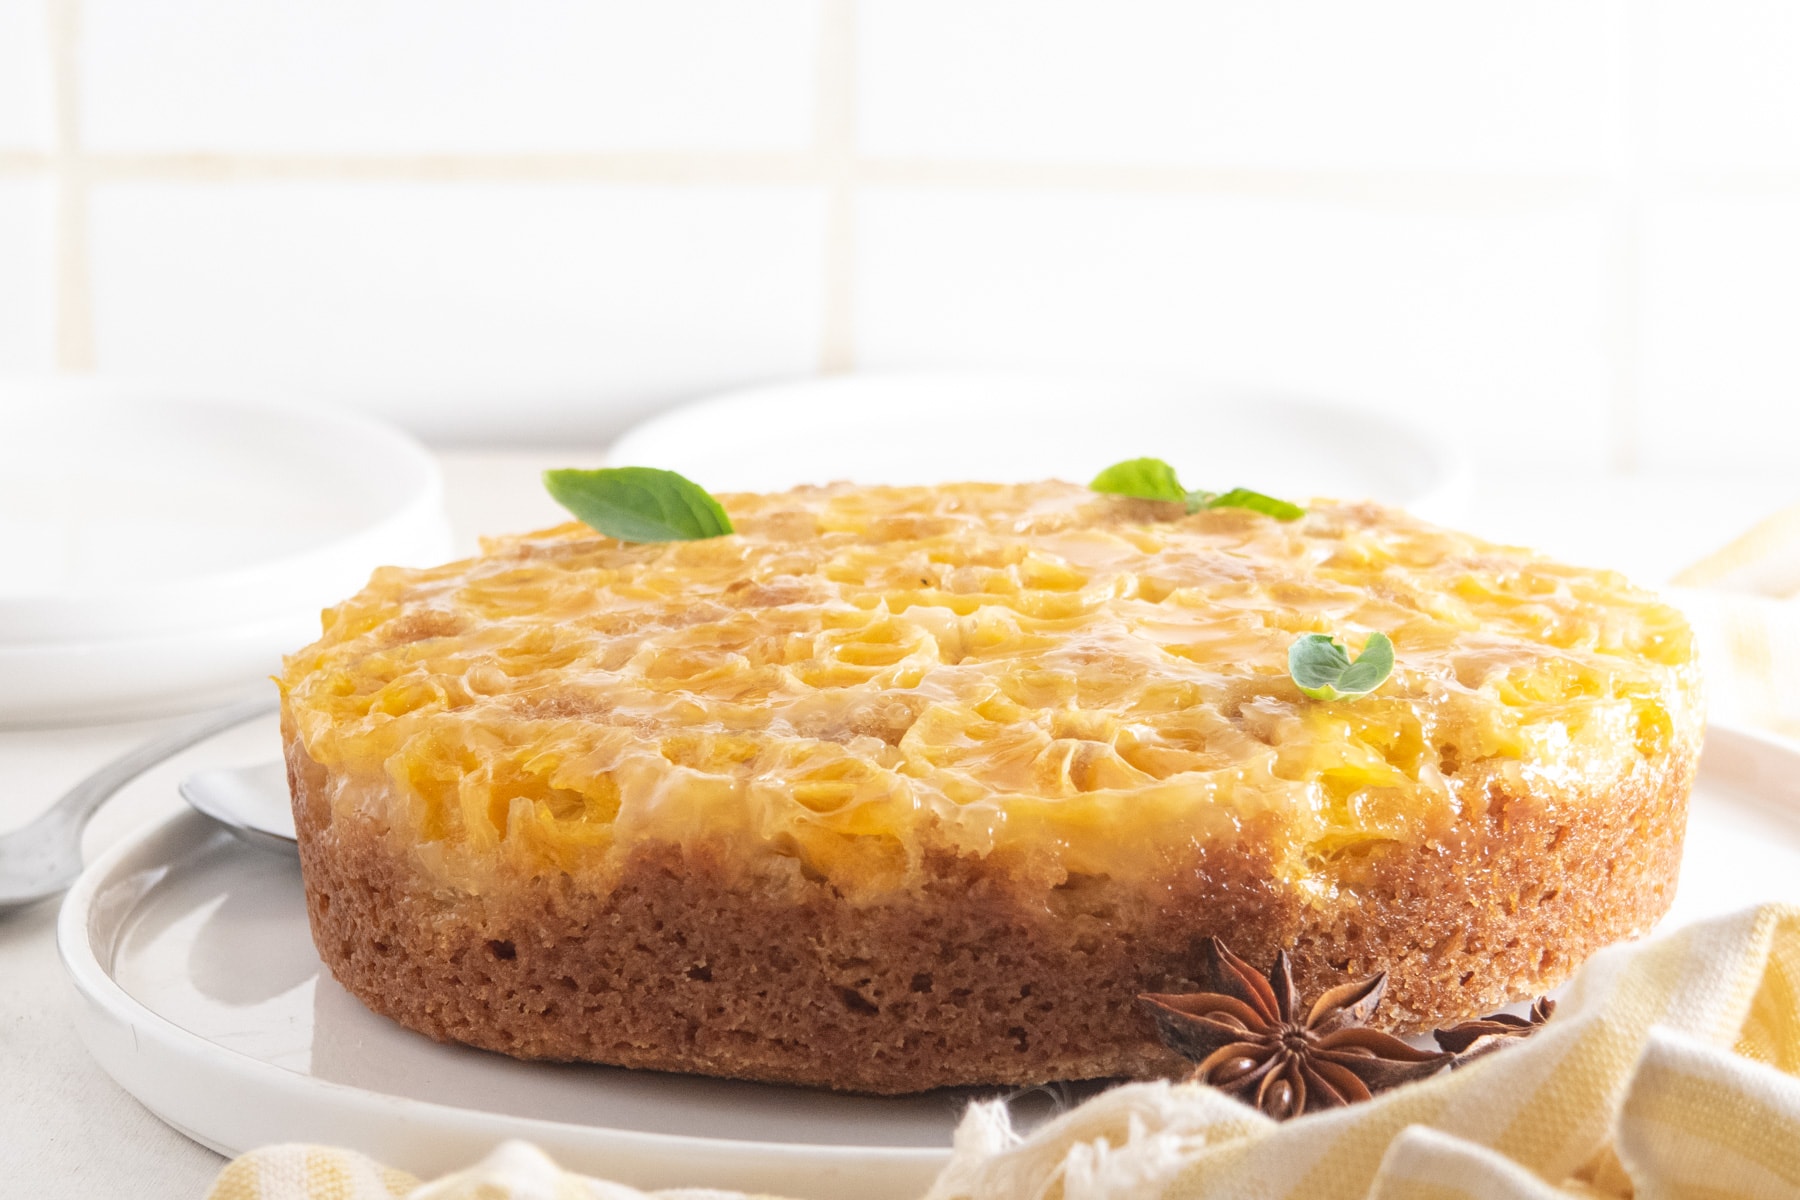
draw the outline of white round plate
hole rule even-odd
[[[643,1187],[720,1186],[802,1197],[913,1200],[946,1160],[952,1131],[969,1092],[881,1099],[592,1066],[527,1063],[472,1049],[438,1045],[364,1009],[325,973],[311,945],[296,860],[248,847],[204,818],[187,812],[119,842],[85,872],[64,903],[57,932],[65,965],[84,1001],[77,1022],[90,1051],[113,1078],[168,1123],[224,1154],[285,1140],[350,1146],[425,1177],[458,1169],[506,1137],[531,1139],[568,1167]],[[1717,727],[1710,732],[1696,791],[1679,896],[1667,924],[1679,924],[1773,900],[1800,900],[1800,750],[1761,735]],[[1022,1099],[1028,1123],[1054,1108],[1054,1098],[1042,1088]]]
[[[378,564],[425,565],[448,556],[449,542],[437,464],[414,440],[367,418],[327,411],[229,402],[121,384],[14,381],[0,386],[0,546],[8,547],[0,562],[0,723],[110,719],[204,703],[277,670],[280,656],[316,637],[319,610],[360,588]]]
[[[1055,478],[1084,482],[1114,461],[1150,455],[1172,462],[1186,487],[1220,491],[1240,486],[1300,501],[1313,496],[1379,500],[1439,521],[1455,521],[1466,501],[1470,475],[1461,455],[1425,431],[1357,410],[1231,387],[1141,378],[970,373],[922,373],[839,377],[737,391],[678,408],[632,428],[607,453],[612,464],[654,466],[679,471],[712,491],[763,491],[841,480],[870,484],[935,483],[976,480],[1008,482]]]

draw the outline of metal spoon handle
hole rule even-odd
[[[80,838],[87,822],[104,802],[133,779],[177,753],[217,733],[275,711],[278,702],[267,698],[257,698],[201,714],[115,759],[81,781],[32,822],[0,838],[0,910],[48,896],[67,888],[81,872]]]
[[[78,829],[83,827],[104,801],[142,773],[202,740],[253,719],[274,712],[278,707],[278,701],[260,697],[203,713],[113,760],[76,785],[37,821],[52,819],[76,823]]]

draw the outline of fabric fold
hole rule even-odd
[[[1652,1032],[1618,1116],[1617,1145],[1619,1156],[1636,1188],[1635,1200],[1709,1200],[1714,1197],[1776,1198],[1800,1196],[1800,1079],[1732,1052],[1662,1028]]]
[[[1688,927],[1647,942],[1608,948],[1583,966],[1563,996],[1556,1014],[1536,1035],[1468,1065],[1355,1105],[1280,1124],[1208,1087],[1145,1082],[1112,1088],[1027,1134],[1016,1131],[1004,1102],[972,1105],[957,1131],[952,1158],[924,1200],[1539,1200],[1559,1196],[1633,1196],[1638,1200],[1761,1200],[1800,1193],[1800,908],[1770,905]],[[693,1190],[646,1193],[564,1172],[534,1147],[509,1142],[468,1170],[426,1185],[347,1151],[271,1146],[228,1165],[208,1200],[643,1200],[744,1200],[741,1194]]]
[[[1388,1148],[1368,1194],[1369,1200],[1566,1200],[1568,1193],[1545,1182],[1518,1163],[1494,1151],[1421,1125],[1405,1129]]]

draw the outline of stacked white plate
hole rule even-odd
[[[1187,487],[1219,491],[1241,486],[1287,498],[1375,499],[1448,524],[1460,518],[1471,480],[1461,453],[1431,432],[1357,409],[1232,385],[1117,375],[919,372],[847,376],[736,391],[675,409],[628,430],[607,455],[609,463],[673,468],[714,492],[778,490],[805,483],[928,484],[968,480],[1028,481],[1055,477],[1083,483],[1112,462],[1144,455],[1170,461]]]
[[[280,658],[317,637],[321,609],[357,591],[379,564],[423,565],[446,558],[450,546],[439,473],[430,455],[407,435],[365,418],[319,410],[234,403],[116,384],[16,383],[0,385],[0,725],[43,724],[126,718],[197,707],[229,698],[279,670]]]

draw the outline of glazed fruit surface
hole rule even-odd
[[[567,873],[598,886],[644,843],[726,846],[752,869],[792,869],[856,897],[902,889],[933,852],[979,857],[1038,887],[1079,877],[1152,878],[1254,828],[1280,882],[1322,898],[1352,887],[1382,847],[1437,839],[1502,795],[1577,799],[1694,748],[1699,683],[1689,633],[1678,614],[1614,574],[1561,565],[1367,504],[1316,503],[1296,522],[1230,509],[1199,512],[1052,483],[915,488],[829,487],[721,498],[738,532],[708,541],[625,545],[576,524],[488,542],[479,557],[426,570],[381,569],[363,592],[326,613],[323,638],[287,660],[281,682],[293,736],[334,781],[333,805],[374,813],[444,883],[479,892],[501,875]],[[1374,695],[1332,703],[1305,698],[1287,675],[1287,648],[1301,632],[1331,633],[1356,648],[1375,630],[1392,637],[1397,667]]]

